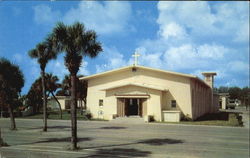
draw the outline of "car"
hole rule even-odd
[[[236,105],[236,101],[234,100],[228,100],[227,107],[226,105],[227,109],[231,108],[229,109],[235,109]]]

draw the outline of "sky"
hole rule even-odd
[[[216,72],[215,83],[215,87],[224,86],[237,86],[242,87],[249,86],[249,2],[223,2],[189,1],[183,2],[167,1],[153,2],[143,1],[139,2],[113,1],[104,1],[100,2],[94,1],[57,1],[0,1],[0,57],[4,57],[20,67],[25,77],[25,85],[22,90],[22,94],[26,94],[34,80],[38,78],[40,74],[40,69],[36,60],[29,57],[27,52],[35,47],[38,43],[43,41],[59,21],[69,25],[77,21],[83,23],[87,30],[95,30],[102,45],[103,51],[94,59],[84,58],[82,65],[78,73],[85,76],[110,70],[134,64],[132,55],[136,52],[142,55],[138,58],[139,65],[165,70],[195,75],[203,79],[201,72]],[[57,59],[49,62],[46,68],[46,72],[50,72],[62,79],[68,72],[64,65],[63,52]]]

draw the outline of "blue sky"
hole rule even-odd
[[[97,58],[93,59],[85,58],[78,74],[89,75],[133,64],[133,59],[131,55],[136,51],[140,53],[139,65],[196,75],[202,78],[201,72],[208,71],[214,71],[218,73],[215,79],[215,86],[237,86],[242,87],[249,86],[249,2],[172,2],[168,1],[154,2],[122,2],[106,1],[102,2],[86,1],[63,1],[59,2],[55,1],[41,1],[37,2],[33,1],[20,2],[16,1],[0,1],[0,57],[4,57],[19,65],[25,76],[25,85],[22,91],[23,94],[27,93],[32,83],[40,74],[39,67],[35,60],[29,58],[27,53],[30,49],[34,48],[36,44],[42,41],[55,25],[59,21],[69,24],[79,21],[85,24],[86,28],[95,30],[98,35],[98,39],[102,44],[104,50]],[[61,79],[68,72],[64,65],[62,53],[57,60],[50,61],[46,69],[47,72],[51,72],[56,75]]]

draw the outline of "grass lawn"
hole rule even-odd
[[[62,115],[62,119],[60,119],[60,113],[58,112],[49,112],[48,119],[59,120],[71,120],[71,116],[69,112],[65,111],[63,111]],[[106,120],[98,119],[88,119],[86,115],[83,114],[82,116],[79,111],[77,114],[77,120],[93,120],[104,121]],[[43,115],[41,112],[40,114],[31,115],[31,116],[19,117],[17,118],[33,119],[43,119]]]
[[[218,112],[220,113],[212,114],[208,114],[201,117],[194,121],[189,121],[171,122],[163,122],[165,123],[182,124],[199,125],[205,125],[222,126],[243,126],[242,121],[241,115],[240,117],[238,113],[234,113]]]

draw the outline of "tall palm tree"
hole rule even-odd
[[[78,22],[74,24],[69,26],[68,26],[62,23],[58,23],[56,27],[54,28],[52,33],[51,36],[53,39],[54,44],[57,46],[57,50],[60,52],[64,52],[66,53],[64,58],[65,60],[65,65],[69,71],[70,72],[71,86],[71,124],[72,138],[71,140],[72,144],[72,148],[73,150],[77,149],[77,128],[76,109],[77,105],[76,94],[76,83],[77,73],[79,70],[80,64],[81,66],[83,56],[88,56],[92,58],[97,56],[102,50],[101,44],[100,43],[96,41],[97,37],[96,33],[93,31],[86,31],[83,24],[82,24]]]
[[[0,58],[0,102],[1,106],[7,106],[10,115],[11,123],[11,130],[15,130],[16,128],[15,120],[13,112],[13,108],[16,106],[17,106],[19,94],[21,91],[21,89],[24,85],[24,78],[23,74],[17,65],[11,64],[8,60],[4,58]]]
[[[30,57],[33,58],[37,59],[37,63],[38,62],[40,66],[42,82],[43,94],[43,114],[44,124],[43,131],[47,131],[47,102],[45,84],[45,69],[47,64],[49,60],[54,59],[58,56],[57,55],[53,48],[52,41],[53,40],[49,37],[48,37],[45,42],[40,43],[36,45],[36,48],[31,50],[28,52]]]

